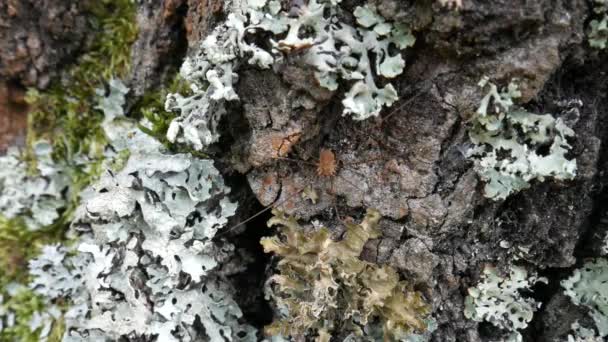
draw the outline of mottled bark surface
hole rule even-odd
[[[13,84],[7,83],[0,83],[0,153],[3,153],[10,145],[22,145],[24,141],[25,131],[27,123],[27,106],[24,99],[24,91]]]
[[[296,59],[271,71],[242,67],[237,90],[241,100],[222,123],[223,141],[212,149],[221,157],[219,163],[242,204],[239,220],[270,204],[308,221],[319,217],[340,227],[340,220],[359,219],[368,207],[378,208],[383,216],[383,237],[366,245],[365,259],[394,266],[428,297],[439,325],[434,341],[490,341],[501,337],[496,329],[464,319],[463,310],[467,288],[476,284],[484,265],[494,265],[503,270],[513,262],[529,265],[551,281],[549,286],[537,286],[534,296],[544,304],[523,336],[529,341],[552,341],[564,338],[571,322],[589,319],[562,294],[558,283],[586,258],[602,254],[599,242],[608,231],[605,216],[608,126],[606,121],[608,60],[605,54],[589,48],[585,40],[585,27],[592,10],[584,0],[494,1],[464,1],[460,11],[443,9],[437,1],[375,0],[380,12],[388,18],[408,22],[415,29],[416,45],[406,53],[408,63],[404,74],[394,81],[401,99],[378,118],[360,122],[341,116],[340,92],[330,93],[314,83],[310,69],[300,66]],[[463,152],[469,146],[465,125],[483,95],[475,85],[484,74],[503,85],[518,77],[523,91],[523,101],[532,112],[551,113],[564,119],[577,133],[573,154],[578,160],[578,175],[574,181],[534,183],[531,188],[498,203],[483,198],[482,185]],[[181,63],[185,45],[192,51],[223,16],[221,2],[213,0],[164,1],[141,5],[138,17],[140,36],[133,49],[133,65],[130,83],[138,96],[165,79],[164,72]],[[0,74],[25,84],[42,86],[50,68],[61,60],[56,51],[76,51],[77,42],[62,49],[42,48],[58,40],[47,40],[43,23],[49,13],[29,12],[22,20],[35,24],[9,25],[22,31],[16,33],[3,27],[2,21],[23,18],[8,9],[23,6],[9,3],[0,8]],[[264,215],[241,228],[235,242],[252,261],[249,268],[235,278],[247,317],[262,325],[268,322],[269,308],[263,303],[262,286],[269,261],[255,241],[268,232]],[[321,148],[332,149],[339,164],[335,177],[319,177],[316,165]],[[59,7],[72,23],[69,43],[82,39],[76,5]],[[7,128],[13,125],[9,111],[0,109],[0,135],[6,140]],[[305,193],[319,196],[315,203],[300,193]],[[357,1],[343,1],[353,8]],[[520,254],[520,247],[530,252]]]
[[[25,87],[46,88],[53,77],[76,58],[90,31],[84,9],[87,1],[65,1],[51,0],[39,1],[5,0],[0,3],[0,151],[4,151],[9,144],[22,142],[26,124]]]
[[[42,1],[16,0],[7,0],[0,2],[0,78],[15,81],[26,86],[33,86],[43,88],[47,86],[53,76],[57,75],[57,70],[74,59],[76,53],[88,35],[89,29],[84,11],[87,1],[69,1],[47,0]]]

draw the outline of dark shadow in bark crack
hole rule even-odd
[[[264,296],[264,286],[268,276],[268,267],[271,263],[271,255],[265,253],[260,243],[261,237],[272,235],[272,230],[267,227],[267,222],[271,216],[271,211],[266,211],[253,219],[246,224],[231,231],[225,231],[225,236],[237,249],[237,254],[242,256],[246,265],[244,270],[228,277],[235,289],[235,300],[243,312],[243,320],[257,328],[261,331],[264,326],[271,323],[273,316],[273,311]],[[234,174],[226,177],[226,184],[235,190],[235,198],[239,201],[241,213],[236,216],[235,221],[229,223],[225,229],[231,229],[245,218],[249,217],[265,209],[256,199],[248,185],[245,175]]]

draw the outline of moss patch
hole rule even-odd
[[[177,74],[176,74],[168,86],[159,88],[148,92],[142,96],[133,108],[133,113],[140,113],[141,117],[147,119],[150,123],[150,127],[146,127],[140,126],[140,129],[147,134],[155,138],[168,148],[172,150],[177,147],[166,139],[166,133],[172,120],[177,116],[176,114],[165,110],[165,98],[170,93],[190,94],[191,92],[187,82]]]
[[[44,301],[40,297],[36,296],[33,292],[26,289],[23,289],[0,305],[1,308],[15,314],[15,323],[12,327],[8,327],[0,332],[0,340],[5,341],[29,341],[34,342],[39,340],[38,331],[30,331],[29,325],[29,321],[34,313],[43,309],[45,305]]]
[[[92,1],[88,8],[90,15],[90,24],[96,34],[87,50],[60,79],[54,80],[48,90],[41,92],[30,88],[26,99],[33,108],[29,115],[28,132],[28,146],[42,138],[52,141],[57,159],[68,160],[78,153],[82,153],[99,158],[106,140],[100,126],[104,114],[95,108],[95,89],[105,86],[104,81],[114,77],[124,77],[129,69],[130,49],[137,36],[136,17],[136,5],[130,0]],[[30,162],[36,162],[30,157]]]
[[[141,97],[132,110],[132,112],[137,114],[139,119],[143,118],[150,122],[148,127],[141,125],[139,126],[142,131],[158,140],[170,151],[174,153],[189,153],[198,158],[209,158],[208,154],[196,150],[186,144],[172,143],[168,141],[166,134],[171,123],[178,115],[165,109],[165,100],[168,94],[173,93],[178,93],[184,96],[191,96],[192,92],[187,81],[182,78],[177,72],[176,74],[168,85],[148,92]]]

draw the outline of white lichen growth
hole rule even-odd
[[[68,249],[64,246],[57,244],[43,246],[40,254],[37,258],[30,260],[29,264],[30,274],[32,278],[30,285],[33,291],[45,297],[54,298],[67,297],[75,294],[81,285],[79,270],[74,270],[74,265],[67,265],[64,261],[68,253]]]
[[[527,291],[538,282],[547,282],[546,278],[540,278],[535,275],[529,275],[524,267],[512,266],[509,276],[501,277],[493,267],[486,267],[483,272],[480,283],[468,289],[469,294],[465,300],[465,317],[478,322],[486,321],[501,329],[508,331],[510,334],[506,341],[521,341],[522,337],[518,330],[526,328],[533,317],[535,311],[540,307],[540,303],[531,298],[524,297],[521,291]]]
[[[28,174],[28,167],[23,152],[15,148],[10,149],[5,156],[0,156],[0,216],[7,219],[22,218],[30,230],[37,230],[55,223],[60,217],[67,204],[67,198],[72,197],[72,170],[79,169],[90,172],[91,160],[86,156],[77,153],[71,160],[56,161],[53,157],[53,148],[50,142],[43,140],[39,140],[32,144],[32,155],[35,160],[35,174]],[[100,103],[96,108],[102,110],[106,117],[105,124],[122,114],[122,107],[125,102],[125,96],[128,90],[119,80],[111,80],[109,84],[110,90],[109,96],[100,98]],[[109,139],[116,143],[123,132],[118,130],[110,129],[105,131]],[[111,157],[116,154],[109,150],[106,157]],[[99,95],[105,93],[101,89],[97,91]]]
[[[10,149],[6,156],[0,156],[0,215],[8,219],[22,217],[30,230],[36,230],[54,223],[60,216],[60,212],[66,205],[65,196],[69,186],[69,177],[66,165],[55,163],[52,157],[52,147],[49,142],[41,140],[33,144],[33,153],[37,162],[36,175],[28,175],[27,165],[21,152],[16,149]]]
[[[567,342],[604,342],[604,338],[597,335],[593,329],[586,328],[580,325],[577,321],[571,325],[572,333],[567,336]]]
[[[170,142],[186,143],[199,150],[219,139],[217,128],[220,119],[226,113],[225,102],[239,99],[234,87],[238,79],[237,68],[245,62],[266,69],[289,58],[295,58],[314,69],[316,77],[320,85],[330,90],[336,90],[340,79],[351,82],[351,86],[342,102],[344,106],[343,114],[361,120],[378,115],[383,107],[392,105],[398,98],[396,90],[390,83],[382,87],[377,84],[378,75],[390,79],[402,73],[405,63],[399,51],[413,45],[415,40],[408,28],[403,24],[387,22],[371,5],[360,6],[355,9],[356,28],[340,20],[344,14],[338,0],[314,0],[293,4],[293,8],[283,8],[278,0],[248,0],[229,4],[225,10],[229,13],[225,22],[217,27],[202,43],[198,52],[183,63],[180,74],[190,82],[193,95],[186,97],[179,94],[170,94],[166,101],[166,109],[180,114],[169,126],[167,137]],[[267,51],[250,42],[262,34],[270,36]]]
[[[503,199],[530,186],[530,182],[534,180],[543,181],[548,178],[559,180],[569,180],[576,177],[577,161],[567,156],[571,149],[568,139],[574,137],[575,133],[561,118],[556,118],[550,114],[542,115],[531,113],[513,102],[521,95],[515,82],[510,83],[507,89],[499,91],[497,86],[484,78],[479,84],[483,89],[487,89],[487,94],[483,99],[472,120],[469,136],[474,145],[467,153],[475,162],[475,169],[485,184],[485,196],[495,200]]]
[[[286,53],[304,50],[302,58],[305,63],[315,68],[318,81],[324,87],[331,90],[337,90],[339,78],[354,82],[342,102],[344,106],[343,114],[350,114],[355,120],[362,120],[379,114],[383,106],[391,106],[398,98],[396,90],[390,83],[383,87],[377,85],[374,72],[386,78],[393,78],[402,73],[406,63],[400,53],[390,53],[390,45],[400,50],[413,45],[415,40],[406,26],[387,22],[382,16],[378,14],[373,6],[367,5],[357,7],[354,12],[358,28],[337,22],[341,9],[328,2],[318,2],[313,0],[297,9],[298,17],[289,18],[289,31],[285,38],[273,44],[275,48]],[[312,37],[300,38],[298,33],[304,30],[312,32]]]
[[[564,292],[575,305],[581,305],[587,307],[591,316],[595,322],[597,328],[601,337],[608,337],[608,260],[599,258],[585,263],[583,267],[574,271],[572,276],[562,281],[561,284],[565,290]]]
[[[600,49],[605,49],[607,45],[608,41],[608,0],[594,0],[593,9],[594,13],[601,17],[594,19],[589,22],[588,37],[589,46]]]
[[[160,143],[139,130],[135,124],[124,117],[121,108],[127,88],[115,82],[108,96],[101,100],[100,108],[113,113],[104,123],[104,128],[113,130],[115,140],[110,139],[108,149],[118,152],[120,145],[128,149],[130,157],[120,171],[105,170],[98,181],[82,193],[82,203],[76,212],[72,231],[78,242],[70,249],[56,245],[44,247],[42,255],[30,262],[32,279],[31,288],[51,303],[59,298],[69,299],[72,304],[64,316],[66,330],[63,341],[111,341],[123,339],[155,339],[159,341],[256,341],[255,329],[239,322],[242,312],[231,296],[231,287],[216,266],[229,262],[234,255],[234,247],[226,241],[216,242],[216,233],[236,211],[236,204],[228,198],[229,189],[211,160],[196,159],[189,154],[165,154]]]

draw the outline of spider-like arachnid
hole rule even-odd
[[[337,208],[335,195],[333,192],[333,187],[336,177],[343,178],[337,174],[340,162],[336,157],[335,153],[330,148],[321,148],[319,154],[318,159],[314,162],[285,157],[275,156],[275,159],[310,167],[306,172],[314,172],[317,183],[324,183],[328,181],[332,184],[328,186],[321,186],[325,191],[321,192],[319,187],[317,187],[312,184],[304,184],[305,180],[298,178],[298,184],[294,183],[294,177],[285,176],[279,177],[271,174],[267,174],[261,183],[261,187],[257,189],[256,195],[266,207],[246,219],[231,227],[225,230],[222,234],[224,234],[251,221],[257,217],[274,208],[280,209],[289,213],[293,213],[304,207],[319,205],[319,200],[323,193],[328,194],[332,202],[331,208],[335,211],[336,219],[342,221]],[[350,183],[351,186],[357,188],[358,186],[347,179],[342,179],[343,182]],[[265,203],[264,198],[269,202]]]
[[[378,152],[360,156],[351,150],[343,160],[329,147],[321,147],[315,162],[275,155],[276,163],[267,167],[253,170],[248,176],[257,178],[250,179],[250,183],[257,198],[265,208],[224,231],[226,232],[243,225],[270,210],[276,208],[296,217],[306,219],[322,214],[327,218],[343,222],[350,221],[350,217],[341,215],[346,214],[353,208],[378,207],[369,203],[374,201],[387,216],[395,218],[403,217],[407,212],[406,204],[401,204],[397,194],[389,194],[390,180],[400,172],[400,164],[394,160],[387,161],[387,157]],[[385,182],[384,186],[372,191],[370,184]],[[336,146],[342,150],[347,149],[343,146]],[[375,178],[371,180],[370,173]],[[277,149],[284,147],[277,145]],[[350,197],[345,196],[346,191]]]
[[[448,133],[450,122],[437,124],[434,117],[413,115],[403,109],[414,101],[423,91],[417,92],[392,111],[375,121],[359,122],[340,120],[324,129],[324,143],[309,138],[306,142],[301,141],[302,131],[286,132],[271,137],[263,155],[270,157],[274,162],[257,164],[247,175],[248,182],[258,201],[265,207],[262,211],[238,224],[243,225],[272,208],[276,208],[301,219],[308,220],[320,216],[324,219],[342,219],[337,209],[344,215],[357,215],[362,209],[375,208],[384,216],[397,221],[410,215],[410,209],[414,210],[416,224],[435,224],[435,216],[443,216],[445,212],[441,197],[433,193],[438,180],[433,163],[441,152],[441,141],[424,133],[431,129]],[[415,121],[422,130],[406,123]],[[318,147],[318,153],[308,152]],[[432,221],[426,222],[428,217],[433,217]]]

